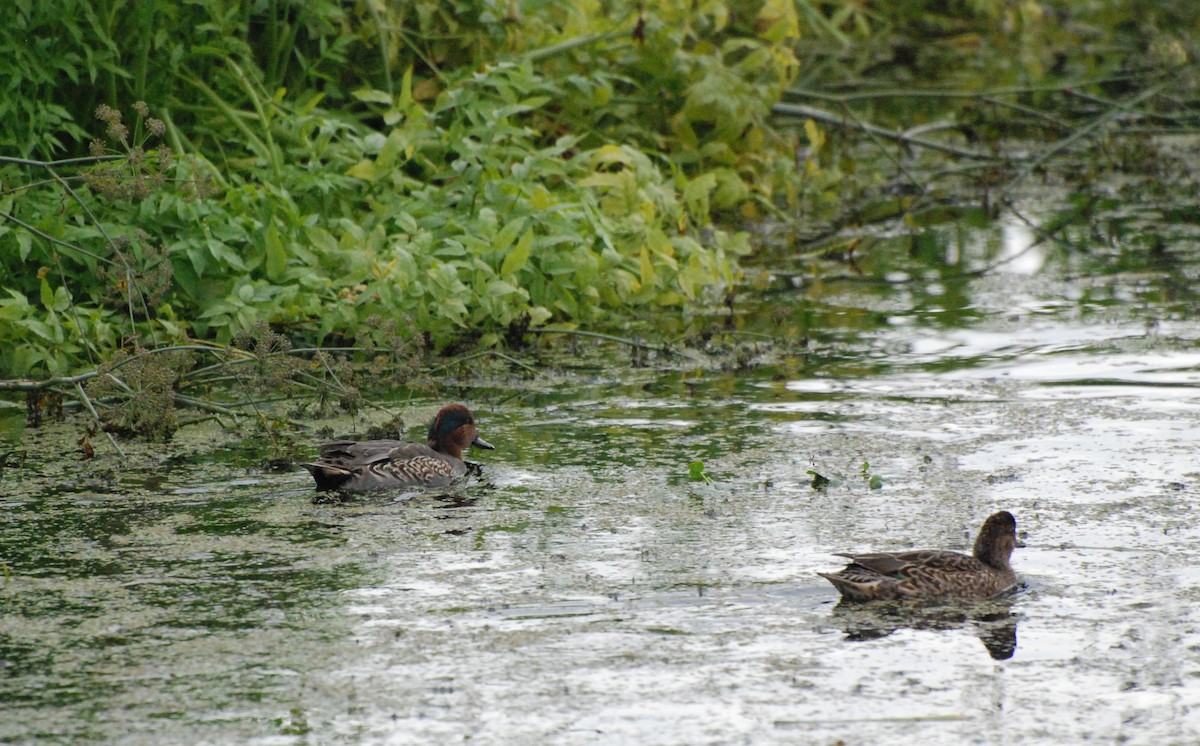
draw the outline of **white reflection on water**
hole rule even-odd
[[[1002,222],[1000,240],[1001,252],[995,261],[995,267],[999,272],[1032,276],[1041,271],[1045,263],[1046,255],[1046,244],[1038,242],[1038,238],[1028,226],[1016,220],[1007,220]]]

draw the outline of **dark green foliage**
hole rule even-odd
[[[615,326],[640,308],[684,310],[709,302],[709,289],[737,279],[736,257],[749,251],[748,237],[712,227],[720,213],[769,211],[790,170],[791,144],[768,128],[769,107],[796,68],[785,42],[799,33],[793,16],[756,1],[701,10],[670,2],[645,10],[631,1],[588,11],[567,4],[509,3],[498,17],[493,3],[137,3],[78,0],[49,11],[34,3],[17,3],[18,28],[0,39],[15,49],[35,27],[40,51],[62,69],[0,60],[0,70],[17,82],[23,104],[45,110],[0,113],[15,154],[62,158],[91,154],[94,162],[12,163],[2,172],[6,184],[21,186],[0,199],[0,344],[0,370],[8,375],[57,374],[98,363],[126,336],[153,345],[199,338],[228,345],[238,333],[267,322],[296,342],[390,345],[376,319],[399,319],[439,347],[462,338],[487,347],[545,324]]]

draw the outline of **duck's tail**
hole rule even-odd
[[[314,479],[318,490],[336,490],[340,488],[354,476],[353,472],[344,468],[324,463],[304,463],[300,465],[308,470]]]

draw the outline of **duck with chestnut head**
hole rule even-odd
[[[364,491],[420,486],[442,487],[467,474],[468,468],[462,453],[469,447],[488,449],[495,448],[478,435],[474,415],[465,405],[453,404],[444,407],[438,412],[429,429],[426,444],[391,440],[354,441],[350,440],[330,441],[319,446],[319,457],[314,462],[302,464],[312,475],[319,490]]]

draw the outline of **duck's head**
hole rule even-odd
[[[472,413],[465,405],[453,404],[444,407],[438,412],[430,427],[428,434],[428,446],[434,450],[461,460],[464,449],[470,447],[482,448],[492,450],[493,446],[478,435],[475,420]]]
[[[993,567],[1004,569],[1008,567],[1012,552],[1020,543],[1017,535],[1015,518],[1008,511],[1000,511],[988,517],[981,528],[974,545],[973,554],[975,558]]]

